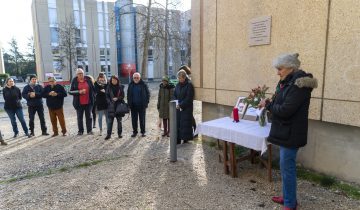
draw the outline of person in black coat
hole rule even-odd
[[[182,139],[186,143],[193,138],[193,130],[192,126],[193,116],[193,108],[194,92],[194,88],[191,82],[188,78],[186,73],[184,70],[180,70],[177,75],[178,77],[179,83],[176,85],[174,93],[174,100],[178,100],[177,109],[177,117],[178,135],[177,143],[180,144]]]
[[[106,98],[106,91],[108,84],[107,85],[107,80],[104,74],[105,73],[100,73],[95,84],[95,91],[96,95],[95,100],[95,105],[94,105],[98,114],[98,123],[100,131],[100,135],[102,135],[102,122],[103,116],[105,116],[106,124],[107,126],[108,124],[108,110],[107,112],[108,104]]]
[[[84,71],[79,67],[76,72],[76,77],[72,81],[70,90],[69,94],[73,95],[73,107],[77,110],[78,130],[78,135],[83,135],[84,131],[83,120],[84,113],[85,113],[87,134],[93,135],[92,128],[92,119],[91,114],[94,103],[94,94],[95,92],[94,85],[90,77],[84,75]]]
[[[22,92],[22,97],[26,99],[27,101],[29,117],[29,121],[30,135],[34,137],[34,120],[36,112],[37,112],[40,120],[41,129],[42,131],[42,135],[50,135],[47,133],[47,129],[44,115],[43,100],[42,101],[43,88],[41,85],[37,84],[37,78],[35,75],[31,75],[33,76],[30,76],[30,80],[29,84],[25,86]]]
[[[141,78],[140,74],[138,73],[134,73],[133,76],[133,81],[129,83],[127,94],[127,98],[131,111],[132,125],[133,129],[133,133],[130,137],[134,137],[137,135],[138,131],[138,117],[140,121],[140,128],[142,135],[142,137],[145,137],[145,121],[146,109],[148,106],[150,98],[150,92],[147,85]]]
[[[5,83],[6,84],[3,90],[3,96],[5,101],[4,108],[10,119],[12,126],[14,134],[14,138],[15,138],[19,135],[19,131],[17,125],[16,119],[15,115],[18,118],[22,126],[24,132],[26,136],[31,137],[28,132],[28,128],[25,121],[23,112],[22,108],[21,99],[22,99],[21,92],[19,88],[15,86],[14,80],[12,78],[8,78]],[[3,141],[0,143],[5,144]]]
[[[296,190],[296,157],[299,148],[305,146],[307,142],[308,122],[308,114],[312,90],[317,87],[317,80],[313,78],[312,74],[309,74],[299,69],[300,65],[298,58],[298,54],[283,54],[274,60],[274,67],[278,70],[277,73],[281,78],[277,85],[274,98],[261,101],[260,107],[264,107],[272,114],[272,121],[270,133],[267,139],[270,143],[280,146],[280,165],[283,189],[283,196],[276,196],[272,198],[273,201],[284,205],[285,209],[296,209],[297,205]]]
[[[114,118],[116,118],[117,122],[117,127],[118,137],[122,139],[122,118],[125,114],[117,114],[116,111],[117,106],[121,103],[124,103],[124,96],[125,98],[124,91],[124,86],[120,84],[119,80],[116,76],[112,76],[106,91],[106,98],[108,105],[108,116],[109,120],[107,127],[107,135],[105,139],[106,140],[110,139],[111,137]]]
[[[55,77],[49,77],[48,79],[48,83],[49,83],[44,89],[43,93],[43,97],[46,98],[46,103],[48,107],[49,111],[49,114],[52,125],[53,133],[52,137],[58,136],[59,134],[57,124],[57,120],[59,120],[59,122],[63,136],[66,136],[67,131],[64,117],[64,113],[63,109],[64,99],[67,95],[65,88],[62,85],[56,84],[56,80]]]

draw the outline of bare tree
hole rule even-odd
[[[84,54],[86,54],[85,50],[81,48],[82,43],[80,31],[79,27],[76,25],[73,17],[69,17],[71,18],[66,18],[64,22],[60,22],[57,29],[59,41],[58,47],[60,55],[58,59],[59,63],[58,70],[63,70],[66,66],[65,64],[67,61],[70,78],[70,82],[73,77],[72,73],[73,69],[73,66],[77,66],[77,62],[79,58],[84,57]]]

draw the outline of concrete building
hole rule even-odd
[[[59,49],[59,44],[60,38],[57,29],[61,24],[72,18],[77,28],[76,33],[76,49],[77,53],[74,65],[72,65],[72,75],[74,76],[76,67],[82,67],[87,74],[95,76],[100,72],[105,72],[109,76],[118,73],[116,62],[116,52],[115,25],[108,23],[113,12],[114,2],[107,2],[92,0],[33,0],[32,5],[32,13],[34,32],[34,37],[36,53],[36,68],[40,81],[44,81],[47,73],[61,73],[64,80],[69,80],[70,76],[68,61],[61,62],[63,54]]]
[[[3,53],[2,44],[0,41],[0,74],[4,74],[5,72],[4,62],[3,57]]]
[[[230,115],[232,108],[239,96],[247,96],[251,88],[264,84],[270,87],[270,92],[274,93],[276,83],[279,79],[271,65],[274,57],[285,52],[299,52],[302,63],[302,69],[312,73],[318,79],[319,87],[313,91],[310,108],[308,142],[307,146],[301,149],[298,156],[298,161],[308,168],[349,181],[360,183],[360,169],[358,161],[360,157],[360,78],[359,74],[360,64],[360,19],[359,15],[360,7],[360,1],[356,0],[341,1],[329,0],[316,1],[308,0],[301,1],[291,0],[278,2],[270,0],[257,1],[251,0],[200,0],[192,2],[192,38],[191,42],[192,80],[196,88],[196,99],[202,101],[202,117],[204,121]],[[263,26],[270,31],[263,31],[268,39],[256,46],[253,42],[262,42],[249,35],[254,31],[253,23],[259,20],[259,18],[271,23]]]

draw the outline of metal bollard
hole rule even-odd
[[[169,102],[169,108],[170,114],[169,118],[170,122],[170,162],[176,162],[177,160],[177,147],[176,149],[177,143],[177,122],[176,115],[177,111],[176,106],[176,100],[175,102],[174,100]]]

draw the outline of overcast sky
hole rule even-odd
[[[8,43],[13,36],[18,41],[21,51],[24,52],[27,48],[28,38],[33,35],[32,21],[31,10],[31,4],[32,0],[0,0],[0,41],[2,44],[2,48],[9,49]],[[190,9],[191,5],[191,0],[180,0],[183,2],[179,9],[184,10]],[[134,0],[134,3],[147,4],[148,0]],[[160,3],[166,0],[154,0]],[[114,2],[114,0],[106,0],[109,1]]]

